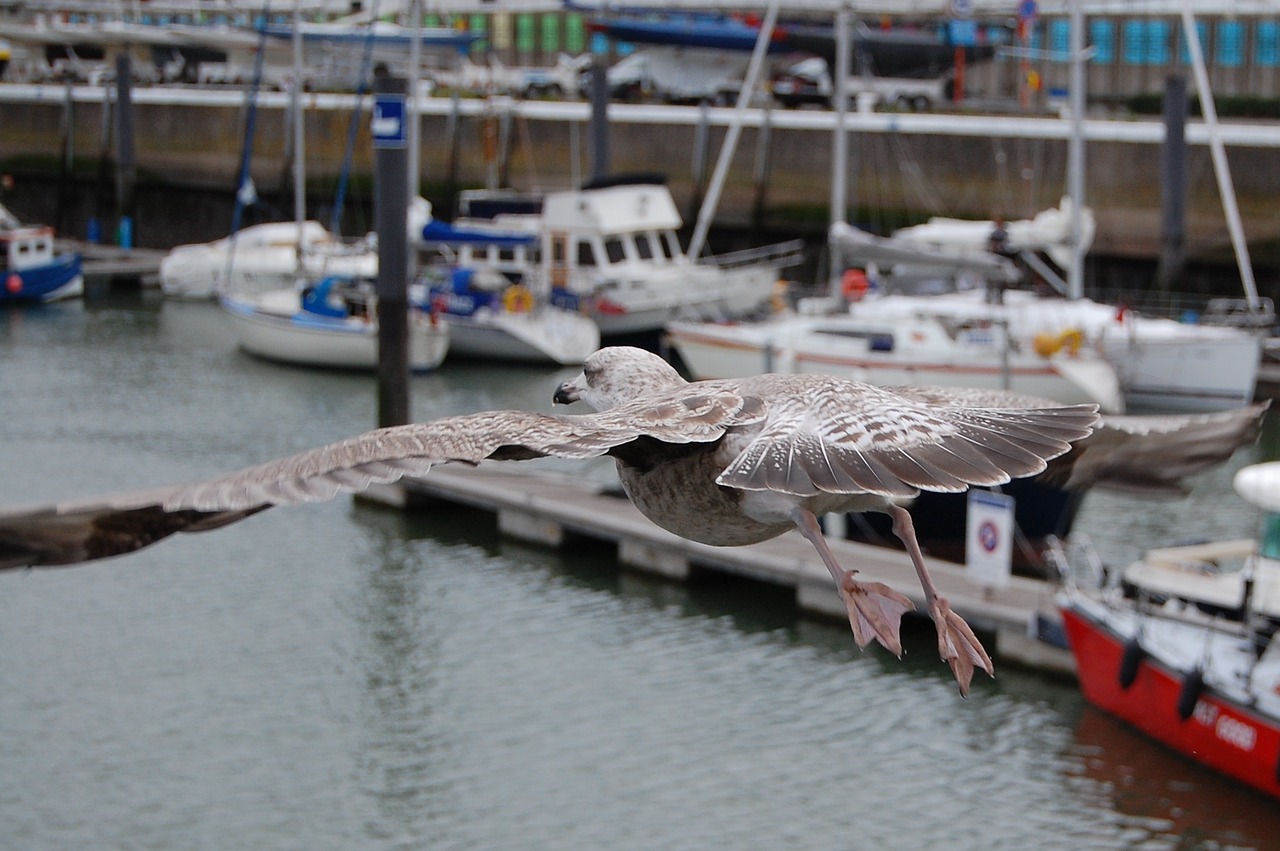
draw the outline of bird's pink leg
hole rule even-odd
[[[874,639],[899,658],[902,652],[899,628],[901,615],[916,608],[910,599],[880,582],[862,583],[853,578],[856,571],[846,570],[839,565],[824,538],[817,519],[813,513],[799,506],[792,513],[792,519],[799,530],[812,544],[835,580],[839,594],[847,609],[855,639],[860,647],[864,647]]]
[[[976,665],[994,677],[993,663],[968,624],[958,615],[951,610],[947,599],[939,594],[927,570],[915,533],[910,513],[904,507],[893,505],[888,511],[893,521],[893,532],[903,542],[912,561],[925,594],[929,610],[937,628],[940,656],[950,666],[959,685],[961,695],[966,697]]]

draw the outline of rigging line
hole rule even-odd
[[[910,187],[924,206],[935,215],[945,214],[945,207],[937,193],[930,191],[917,158],[911,154],[906,142],[900,133],[892,132],[889,135],[898,155],[899,174],[904,178],[904,191]]]
[[[257,52],[254,59],[254,68],[252,80],[245,93],[246,113],[241,163],[236,189],[225,271],[221,284],[221,289],[230,289],[237,243],[236,236],[241,227],[244,209],[257,201],[256,190],[252,190],[251,166],[256,128],[258,97],[263,77],[267,35],[266,25],[270,15],[270,0],[266,1],[263,7]],[[219,287],[215,280],[215,291]]]
[[[254,68],[252,80],[245,94],[246,123],[242,148],[241,164],[236,187],[236,202],[234,206],[231,232],[232,236],[239,230],[242,220],[243,209],[245,205],[242,200],[250,174],[254,138],[256,131],[256,121],[258,94],[261,86],[267,33],[265,23],[270,15],[270,0],[266,1],[263,8],[263,25],[260,31],[257,51],[254,60]]]

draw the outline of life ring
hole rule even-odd
[[[18,294],[22,289],[22,279],[16,272],[10,274],[6,280],[6,290],[12,295]]]
[[[534,308],[534,300],[532,292],[525,286],[516,284],[507,288],[503,294],[502,300],[504,309],[511,313],[528,313]]]
[[[841,288],[843,296],[847,301],[855,302],[861,300],[866,294],[869,288],[869,281],[864,271],[859,269],[847,269],[843,274],[841,280]]]
[[[1033,346],[1036,353],[1045,358],[1051,357],[1065,348],[1069,355],[1076,356],[1084,343],[1084,334],[1079,328],[1068,328],[1056,334],[1048,332],[1037,333],[1033,340]]]

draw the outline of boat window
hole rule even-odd
[[[648,260],[652,258],[654,254],[654,249],[651,240],[651,236],[648,232],[636,235],[635,244],[638,255],[641,260]]]
[[[675,233],[670,231],[660,234],[660,244],[662,248],[664,256],[669,260],[680,254],[681,252]]]
[[[614,237],[605,241],[605,245],[606,253],[610,263],[617,263],[623,261],[626,255],[624,244],[620,238]]]
[[[498,260],[509,263],[516,259],[516,252],[514,248],[510,247],[504,247],[499,249],[498,254]]]
[[[1272,513],[1265,513],[1263,521],[1263,525],[1259,549],[1260,555],[1265,558],[1272,559],[1280,559],[1280,514]]]
[[[892,334],[881,332],[849,329],[833,327],[815,329],[815,333],[848,339],[865,340],[870,351],[879,351],[888,352],[894,350],[894,338]]]
[[[590,241],[584,240],[577,241],[577,266],[596,266],[597,264],[593,245]]]
[[[551,246],[552,262],[558,265],[564,264],[566,257],[566,238],[560,235],[555,235],[551,241]]]

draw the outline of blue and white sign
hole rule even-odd
[[[378,94],[375,99],[371,123],[371,130],[374,148],[389,148],[404,147],[407,143],[406,123],[405,119],[406,107],[406,99],[404,95],[392,94]]]
[[[967,574],[970,580],[989,587],[1004,587],[1008,585],[1011,572],[1012,547],[1015,524],[1014,519],[1014,499],[1010,496],[972,488],[968,493],[967,512],[966,558]]]
[[[979,43],[977,22],[969,19],[950,19],[948,23],[948,42],[955,47],[965,47],[974,46]]]

